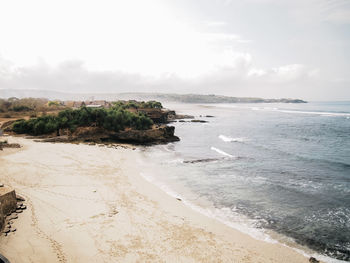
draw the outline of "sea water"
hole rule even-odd
[[[168,193],[181,197],[186,204],[210,216],[215,217],[227,224],[264,239],[270,239],[269,235],[264,235],[265,230],[270,230],[328,257],[350,262],[350,102],[312,102],[305,104],[246,104],[168,105],[186,114],[190,114],[208,123],[178,122],[173,123],[176,135],[182,138],[179,142],[142,149],[145,163],[156,163],[158,172],[144,172],[144,176],[161,187]],[[215,117],[205,117],[211,114]]]

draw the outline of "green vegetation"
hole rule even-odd
[[[132,108],[137,109],[162,109],[163,107],[161,103],[157,101],[146,101],[148,102],[143,101],[141,102],[133,100],[128,100],[130,101],[121,101],[113,102],[113,106],[114,105],[118,107],[122,107],[124,109],[128,109]]]
[[[127,111],[123,106],[116,103],[111,109],[97,108],[89,108],[83,107],[77,110],[67,109],[59,112],[58,115],[47,115],[27,120],[19,120],[14,123],[12,127],[14,132],[35,135],[49,134],[57,131],[62,128],[67,128],[73,131],[78,127],[86,127],[91,126],[102,127],[108,130],[117,131],[123,130],[128,127],[139,130],[149,129],[153,124],[152,120],[144,115]]]
[[[21,112],[26,111],[39,110],[45,107],[47,103],[47,99],[33,98],[28,98],[20,99],[13,97],[6,100],[7,99],[0,99],[0,112],[10,112],[8,111]]]
[[[7,99],[0,99],[0,117],[10,118],[12,117],[28,115],[38,115],[38,113],[48,111],[54,111],[61,110],[65,108],[60,101],[48,101],[47,99],[39,98],[26,98],[20,99],[14,97]]]
[[[12,109],[13,111],[18,112],[29,111],[33,110],[33,109],[23,105],[19,105],[21,106],[13,106]]]
[[[61,106],[61,105],[60,101],[49,101],[47,104],[49,107],[56,106],[56,107]]]

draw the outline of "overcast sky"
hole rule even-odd
[[[149,91],[205,94],[210,93],[238,96],[256,96],[268,98],[283,97],[303,98],[309,100],[350,100],[350,0],[142,0],[10,0],[0,0],[0,88],[54,90],[67,92],[112,92]]]

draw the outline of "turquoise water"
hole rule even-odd
[[[291,238],[297,242],[330,257],[350,261],[350,102],[317,102],[305,104],[244,104],[190,105],[177,106],[183,113],[195,115],[199,119],[207,120],[209,123],[174,123],[176,134],[181,138],[180,142],[145,149],[147,156],[157,160],[166,172],[160,173],[159,180],[175,182],[191,191],[193,201],[197,198],[204,198],[212,203],[217,211],[222,211],[228,221],[237,219],[233,215],[239,214],[250,220],[252,227],[259,229],[269,229]],[[213,114],[214,118],[198,117]]]

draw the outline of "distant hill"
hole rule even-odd
[[[174,102],[191,103],[306,103],[306,101],[299,99],[291,99],[287,98],[275,99],[267,99],[252,97],[234,97],[219,95],[209,94],[211,95],[193,94],[178,94],[156,93],[122,93],[118,95],[128,99],[149,99],[153,100]]]
[[[150,93],[69,93],[44,90],[28,90],[6,89],[0,89],[0,98],[8,98],[13,97],[22,98],[29,97],[53,99],[66,100],[128,100],[132,99],[139,100],[157,100],[163,102],[199,103],[306,103],[306,101],[299,99],[282,98],[280,99],[268,99],[252,97],[234,97],[210,94],[211,95],[195,94]]]

